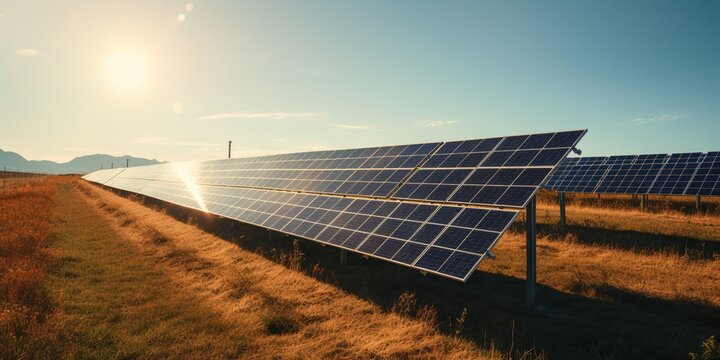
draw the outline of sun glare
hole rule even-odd
[[[194,199],[200,209],[205,212],[208,212],[208,209],[205,204],[202,193],[191,175],[192,169],[192,163],[184,163],[176,162],[171,164],[171,166],[185,186],[186,189]]]
[[[144,84],[146,75],[146,65],[142,56],[136,53],[127,51],[118,51],[111,56],[108,63],[108,75],[113,86],[121,90],[131,90],[139,88]]]

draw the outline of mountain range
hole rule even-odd
[[[54,174],[83,174],[98,170],[102,168],[119,167],[125,167],[129,159],[129,166],[140,166],[158,164],[162,162],[154,159],[137,158],[127,155],[119,156],[115,156],[104,154],[96,154],[77,157],[68,162],[62,163],[46,160],[28,160],[17,153],[0,149],[0,171],[5,168],[9,171],[32,172]]]

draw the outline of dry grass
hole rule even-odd
[[[80,193],[68,185],[63,185],[58,193],[58,239],[52,246],[60,253],[60,266],[50,274],[49,285],[50,293],[58,305],[62,341],[57,344],[58,352],[65,358],[231,358],[240,356],[248,351],[250,343],[243,328],[231,326],[191,292],[175,284],[156,261],[147,257],[137,248],[95,208],[82,199]],[[138,233],[154,242],[163,241],[150,229],[140,229]],[[109,207],[106,209],[119,214],[119,210]]]
[[[621,231],[632,231],[638,233],[667,236],[667,237],[714,241],[720,241],[720,217],[705,215],[685,215],[674,213],[652,213],[642,212],[636,209],[617,209],[585,207],[574,205],[566,205],[566,218],[569,225],[580,225],[587,228]],[[560,221],[558,204],[540,203],[537,208],[538,224],[555,224]]]
[[[287,251],[277,251],[268,255],[286,266],[268,261],[265,257],[245,251],[232,244],[199,229],[193,224],[184,224],[165,214],[83,183],[79,186],[97,207],[103,209],[107,220],[112,223],[120,235],[153,261],[177,284],[188,294],[220,316],[231,327],[241,329],[252,339],[249,352],[255,357],[306,358],[488,358],[491,354],[482,351],[472,343],[459,338],[444,336],[437,331],[437,313],[427,307],[411,310],[422,319],[413,318],[404,313],[387,312],[378,306],[349,294],[300,272],[302,254],[297,244]]]
[[[720,258],[693,254],[684,242],[709,243],[697,237],[718,238],[713,229],[720,220],[706,215],[648,214],[628,209],[576,208],[572,214],[571,235],[560,239],[555,224],[540,225],[539,256],[540,305],[536,311],[528,312],[524,306],[524,286],[525,252],[522,220],[505,236],[496,249],[498,261],[486,261],[466,285],[431,277],[422,277],[416,272],[370,259],[367,267],[359,257],[350,256],[350,268],[337,267],[337,250],[301,241],[299,250],[307,255],[299,266],[299,270],[356,296],[367,299],[385,311],[420,321],[425,318],[433,319],[434,327],[448,336],[473,342],[482,349],[514,358],[614,358],[672,358],[685,357],[720,328],[718,296]],[[268,240],[267,231],[211,217],[204,217],[196,212],[145,199],[146,204],[160,209],[180,220],[191,218],[193,224],[286,266],[296,268],[277,254],[293,252],[290,239],[277,235]],[[553,222],[551,209],[546,206],[541,212],[541,222]],[[675,242],[682,243],[686,251],[677,251]],[[633,231],[622,230],[623,226],[635,227]],[[673,225],[661,228],[668,221]]]
[[[44,174],[24,173],[20,172],[0,171],[0,189],[10,189],[25,185],[39,184],[48,176]]]
[[[648,212],[660,214],[703,216],[712,216],[716,218],[720,215],[720,198],[711,196],[701,197],[701,205],[700,209],[696,209],[696,197],[687,195],[649,195],[647,207]],[[641,206],[641,199],[639,195],[610,194],[600,194],[566,193],[566,204],[587,208],[601,208],[617,210],[640,210]],[[558,193],[553,191],[543,190],[538,193],[538,203],[557,204]]]
[[[486,261],[468,283],[460,284],[378,261],[349,255],[349,267],[338,267],[337,250],[277,235],[269,239],[267,231],[134,196],[130,200],[81,181],[62,185],[55,198],[58,212],[55,222],[58,239],[52,247],[61,252],[59,266],[50,272],[50,298],[58,308],[43,344],[56,344],[35,357],[155,358],[159,357],[262,358],[637,358],[683,358],[691,352],[714,355],[718,348],[709,337],[720,333],[720,259],[703,250],[696,254],[692,244],[717,241],[719,220],[711,215],[688,215],[676,211],[648,214],[633,209],[569,206],[570,234],[561,238],[557,232],[557,207],[548,203],[539,205],[538,274],[541,300],[538,309],[529,313],[524,306],[524,238],[521,221],[498,243],[496,261]],[[684,241],[685,252],[673,244]]]
[[[590,246],[576,243],[573,235],[568,235],[564,240],[555,240],[545,237],[538,238],[538,281],[544,285],[560,291],[606,300],[621,300],[624,295],[640,294],[655,301],[661,300],[676,302],[678,306],[692,302],[709,305],[720,310],[720,260],[695,260],[682,256],[671,256],[663,253],[643,254],[606,247]],[[496,248],[497,260],[489,262],[481,268],[488,272],[524,278],[524,261],[525,241],[524,234],[511,233],[505,236]],[[703,314],[687,314],[694,316]]]
[[[17,183],[13,186],[0,190],[0,358],[30,358],[50,356],[53,336],[48,329],[51,325],[48,318],[54,310],[45,286],[46,272],[51,265],[53,257],[48,248],[53,234],[52,217],[53,201],[56,185],[55,179],[45,181]]]

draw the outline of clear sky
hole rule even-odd
[[[90,153],[125,154],[174,161],[225,157],[228,140],[233,140],[234,156],[462,139],[583,128],[590,130],[580,145],[584,155],[679,152],[720,150],[720,1],[329,1],[70,1],[0,0],[0,149],[16,151],[29,158],[62,161]]]

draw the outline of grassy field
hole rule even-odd
[[[19,172],[7,171],[0,170],[0,189],[9,189],[16,188],[22,185],[28,185],[40,182],[47,176],[46,174],[34,173]]]
[[[16,183],[0,190],[0,358],[9,358],[37,357],[47,354],[52,354],[53,331],[54,321],[51,317],[53,310],[53,302],[47,291],[46,284],[46,272],[54,263],[54,257],[49,248],[54,232],[54,225],[52,221],[53,206],[52,201],[56,193],[56,184],[55,179],[39,183]]]
[[[52,178],[42,181],[44,201],[25,206],[47,222],[41,249],[50,255],[38,259],[42,280],[35,287],[47,296],[33,325],[8,330],[10,321],[3,319],[1,340],[16,339],[12,351],[1,342],[0,358],[146,358],[169,357],[256,358],[537,358],[566,359],[589,358],[687,358],[690,352],[700,352],[703,340],[710,351],[716,351],[707,339],[720,334],[720,252],[714,248],[720,236],[720,219],[709,209],[698,216],[669,207],[655,209],[653,213],[638,212],[631,200],[617,198],[609,204],[583,204],[578,200],[568,205],[569,235],[559,236],[556,222],[558,210],[550,195],[541,195],[539,204],[538,273],[540,292],[538,309],[529,312],[524,305],[524,239],[522,219],[504,236],[494,251],[498,260],[484,262],[468,283],[462,284],[350,254],[348,267],[339,267],[337,250],[214,217],[136,197],[127,198],[72,178]],[[4,222],[14,229],[25,228],[30,223]],[[4,319],[18,309],[3,307]],[[3,285],[11,271],[1,267]]]
[[[715,217],[720,216],[720,197],[701,197],[700,209],[696,208],[696,196],[656,195],[648,195],[647,211],[651,213],[679,215],[705,216],[709,215]],[[640,196],[613,194],[592,194],[568,193],[566,196],[566,205],[574,205],[584,208],[599,208],[621,210],[640,210],[641,206],[641,201]],[[559,196],[556,192],[545,190],[541,190],[538,194],[538,203],[556,204]]]

